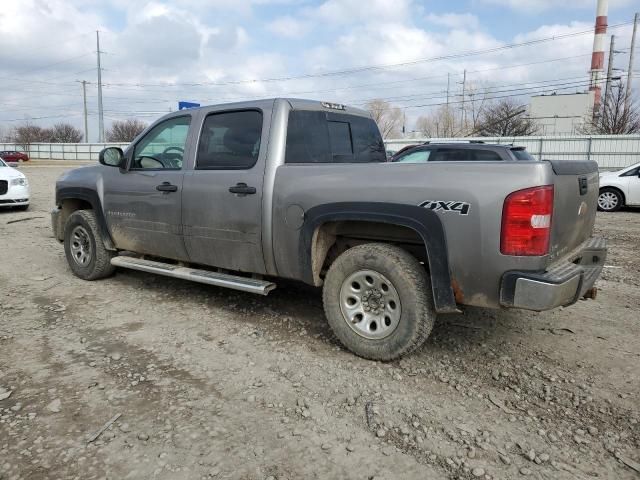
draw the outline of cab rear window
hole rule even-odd
[[[383,141],[375,122],[369,118],[346,114],[340,114],[331,112],[294,110],[289,115],[285,163],[363,163],[386,162],[386,153]]]

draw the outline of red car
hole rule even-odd
[[[23,152],[15,151],[0,151],[0,157],[6,162],[24,162],[30,160],[27,154]]]

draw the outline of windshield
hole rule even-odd
[[[0,167],[7,167],[7,164],[5,163],[4,162],[1,158],[0,161]]]

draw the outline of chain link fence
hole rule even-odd
[[[591,159],[596,161],[603,170],[619,169],[640,162],[640,135],[600,135],[596,136],[567,136],[501,137],[445,138],[430,139],[420,138],[389,139],[385,141],[387,151],[396,151],[405,146],[422,143],[426,141],[437,142],[482,141],[486,143],[509,144],[525,147],[536,159],[577,160]],[[11,150],[24,151],[33,159],[97,161],[99,152],[107,146],[127,147],[128,143],[34,143],[26,146],[9,143],[0,143],[0,151]]]
[[[106,147],[112,146],[125,148],[130,144],[126,143],[34,143],[27,145],[8,143],[0,143],[0,152],[5,151],[16,151],[25,152],[32,159],[70,160],[85,161],[97,161],[99,152]]]

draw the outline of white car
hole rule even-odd
[[[604,172],[600,174],[600,187],[598,201],[598,209],[602,211],[611,212],[615,211],[624,206],[640,206],[640,163],[638,163],[620,170],[611,172]]]
[[[26,176],[15,168],[11,167],[0,158],[0,207],[16,207],[22,210],[28,209],[30,195],[28,183]]]

